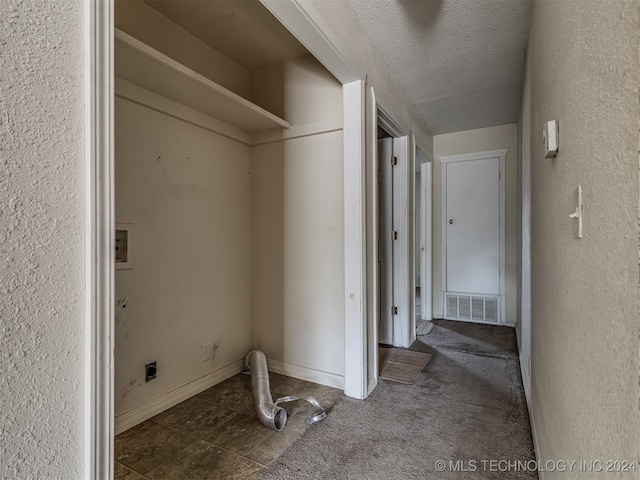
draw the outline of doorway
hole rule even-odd
[[[428,155],[424,153],[420,148],[416,147],[415,151],[416,159],[416,193],[415,197],[416,207],[415,225],[416,233],[416,268],[418,272],[416,279],[417,285],[416,292],[420,307],[415,315],[422,320],[432,321],[433,317],[433,297],[432,293],[433,283],[432,267],[433,263],[432,239],[433,203],[432,193],[433,189],[433,163]]]
[[[114,86],[112,53],[113,43],[113,0],[90,0],[88,10],[89,18],[87,40],[92,67],[88,75],[88,102],[92,128],[88,133],[88,195],[91,200],[88,213],[90,233],[88,249],[88,270],[87,304],[90,318],[87,383],[87,478],[111,478],[113,466],[113,351],[114,303],[113,278],[114,262],[113,147],[113,92]],[[367,345],[363,340],[369,332],[365,309],[365,270],[350,268],[352,264],[364,260],[364,185],[362,181],[364,152],[364,122],[362,116],[364,105],[364,82],[362,72],[346,60],[341,45],[322,33],[317,21],[317,14],[299,3],[262,0],[272,13],[295,34],[298,39],[324,64],[344,87],[344,139],[345,157],[351,160],[344,169],[345,200],[344,204],[345,228],[344,242],[350,254],[345,256],[345,268],[352,276],[345,281],[345,291],[353,292],[346,296],[345,304],[355,312],[345,317],[345,341],[349,355],[345,360],[345,392],[350,396],[365,398],[376,383],[367,384]],[[345,221],[353,216],[361,221]],[[353,208],[354,204],[361,206],[356,212]]]
[[[444,165],[442,170],[443,240],[443,278],[445,319],[495,324],[504,323],[504,298],[505,288],[504,269],[505,253],[504,238],[505,234],[504,169],[506,150],[440,157]]]
[[[413,263],[414,253],[413,204],[410,200],[413,196],[413,157],[410,153],[409,144],[409,137],[391,123],[389,118],[379,114],[377,163],[379,208],[378,249],[379,294],[378,343],[408,348],[415,339],[415,305],[414,298],[415,284]]]

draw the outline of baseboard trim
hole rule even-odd
[[[369,383],[367,390],[367,396],[371,394],[376,387],[378,383],[378,378],[376,374]]]
[[[529,415],[530,425],[534,450],[535,459],[539,462],[539,452],[540,452],[535,420],[532,407],[530,385],[530,378],[527,374],[526,367],[527,360],[520,353],[519,359],[521,374],[525,396],[526,403]],[[545,480],[545,471],[539,471],[538,476],[539,480]]]
[[[205,390],[241,372],[244,366],[244,360],[240,360],[185,385],[163,395],[143,405],[115,417],[114,424],[114,433],[117,435],[152,417]]]
[[[522,353],[519,353],[519,361],[521,373],[527,406],[531,415],[531,408],[530,387],[530,378],[527,371],[526,366],[529,360],[523,357]]]
[[[536,422],[533,413],[532,409],[527,401],[528,406],[531,430],[532,434],[532,438],[534,447],[534,453],[535,459],[539,462],[541,461],[540,454],[540,447],[539,438],[537,434]],[[538,480],[545,480],[546,475],[546,471],[538,471]]]
[[[274,360],[267,360],[268,368],[271,372],[288,376],[344,390],[344,377],[339,375],[286,363]]]

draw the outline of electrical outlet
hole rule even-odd
[[[208,342],[201,345],[201,361],[203,362],[210,361],[212,358],[212,346],[211,342]]]
[[[149,382],[151,380],[155,379],[157,374],[157,363],[158,362],[154,361],[145,365],[145,382]]]

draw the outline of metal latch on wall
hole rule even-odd
[[[393,306],[391,310],[392,310],[392,315],[397,315],[398,313],[398,308],[397,306]]]
[[[397,240],[398,238],[398,232],[396,231],[392,231],[391,234],[392,240]]]
[[[392,156],[391,159],[391,166],[396,166],[398,162],[397,157],[398,156]]]

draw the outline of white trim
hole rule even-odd
[[[513,325],[506,323],[506,265],[505,261],[506,245],[506,230],[505,226],[506,220],[505,198],[506,180],[506,173],[505,168],[508,149],[499,149],[490,151],[474,152],[465,154],[441,156],[439,161],[442,163],[441,204],[442,211],[441,218],[441,230],[442,242],[441,246],[442,264],[441,268],[443,308],[443,318],[446,314],[445,301],[445,297],[447,290],[446,233],[447,229],[446,224],[447,220],[446,215],[447,201],[446,203],[447,187],[447,163],[478,160],[498,157],[500,177],[499,183],[500,189],[500,277],[500,317],[499,324],[504,325]]]
[[[360,71],[355,62],[324,19],[310,3],[299,0],[259,0],[263,5],[281,22],[337,80],[344,84],[359,80],[364,80],[366,76]]]
[[[508,152],[508,149],[499,149],[487,151],[475,152],[464,154],[441,156],[440,159],[441,163],[448,163],[464,161],[470,161],[498,157],[502,159],[505,158]]]
[[[86,68],[85,73],[86,91],[86,219],[86,309],[85,442],[85,478],[91,480],[111,479],[113,475],[113,337],[114,259],[113,148],[113,0],[91,0],[86,3],[85,16]]]
[[[197,394],[230,378],[236,375],[242,371],[244,366],[244,360],[240,360],[169,392],[144,404],[139,406],[134,409],[119,415],[115,418],[114,433],[117,435],[190,398]]]
[[[432,250],[433,240],[433,229],[432,225],[433,213],[433,202],[432,198],[433,182],[432,174],[433,166],[432,162],[421,163],[420,169],[421,181],[421,193],[420,197],[421,205],[421,214],[422,218],[420,223],[421,229],[420,235],[421,253],[421,286],[420,290],[421,298],[421,318],[424,320],[433,320],[433,274],[432,270],[433,266],[433,254]]]
[[[367,328],[366,305],[366,287],[365,188],[365,149],[364,141],[365,135],[364,116],[365,110],[364,81],[358,80],[353,82],[343,85],[344,121],[344,265],[345,295],[344,299],[345,317],[345,375],[344,379],[345,395],[363,400],[367,395]]]
[[[365,399],[368,387],[367,382],[366,344],[367,340],[366,307],[366,277],[364,225],[366,221],[364,179],[364,125],[364,104],[363,97],[365,72],[361,71],[349,53],[324,19],[310,3],[299,0],[260,0],[263,5],[280,21],[343,86],[344,124],[343,134],[345,155],[344,162],[345,176],[344,180],[345,234],[345,321],[345,394]],[[358,160],[360,165],[349,165],[353,154]],[[348,218],[354,219],[353,225],[346,222]],[[351,104],[351,97],[360,99]],[[354,214],[351,209],[356,209],[358,213]],[[356,110],[359,118],[354,118]],[[356,271],[351,270],[355,264]]]
[[[415,244],[413,228],[414,208],[415,158],[414,153],[415,147],[413,137],[406,133],[398,123],[378,104],[376,107],[377,125],[386,131],[393,139],[393,153],[397,158],[397,163],[393,168],[393,230],[398,231],[398,240],[395,241],[393,251],[394,265],[392,274],[394,289],[393,301],[398,308],[398,314],[394,315],[393,322],[393,335],[392,342],[394,346],[408,348],[416,339],[415,324],[415,269],[412,252]],[[378,189],[376,177],[376,183],[373,188]],[[376,231],[376,244],[379,239]],[[375,285],[378,290],[381,285]]]
[[[529,417],[529,421],[532,435],[532,439],[534,448],[534,453],[536,460],[540,461],[540,455],[541,449],[540,442],[540,438],[538,434],[537,422],[534,414],[530,397],[531,396],[526,394],[528,390],[525,383],[525,393],[526,401]],[[538,476],[539,480],[545,480],[545,472],[542,470],[538,472]],[[520,362],[521,368],[521,372],[524,379],[524,373],[522,361]]]
[[[528,372],[527,364],[530,360],[530,358],[525,356],[524,352],[520,350],[519,354],[520,366],[524,389],[526,401],[530,411],[531,409],[531,403],[530,380],[530,376]]]
[[[411,325],[415,323],[415,312],[413,321],[411,315],[415,308],[415,291],[411,291],[413,280],[412,256],[411,256],[413,237],[411,233],[411,225],[413,216],[411,207],[412,183],[414,169],[410,147],[410,140],[408,136],[393,138],[393,152],[397,159],[397,165],[393,167],[393,230],[398,231],[398,238],[395,242],[393,252],[394,264],[393,269],[394,285],[393,283],[394,295],[393,301],[398,308],[398,314],[394,315],[393,346],[408,348],[415,339],[415,325],[412,332]]]
[[[386,131],[390,136],[397,138],[409,135],[386,111],[383,107],[378,104],[377,107],[378,125]]]
[[[267,360],[268,370],[271,372],[292,377],[327,386],[344,390],[345,388],[345,377],[336,374],[290,364],[274,360]],[[285,395],[290,392],[279,392]]]
[[[367,365],[366,378],[370,378],[367,388],[367,396],[374,390],[378,382],[378,322],[380,317],[379,300],[379,270],[378,266],[379,252],[378,234],[380,217],[378,183],[378,141],[377,137],[378,121],[378,112],[375,91],[373,87],[368,87],[368,94],[365,107],[366,123],[365,137],[369,142],[366,151],[367,156],[365,170],[369,169],[369,184],[365,186],[367,205],[366,211],[368,261],[367,290]]]
[[[416,238],[415,218],[416,204],[416,197],[415,193],[416,181],[416,144],[414,135],[410,134],[407,141],[408,145],[407,180],[408,184],[407,192],[409,196],[407,204],[408,209],[407,228],[408,237],[407,254],[409,264],[407,269],[410,273],[408,280],[408,303],[409,308],[408,331],[404,334],[408,335],[407,340],[407,348],[417,339],[416,328],[416,304],[415,300],[416,282],[415,252]]]

